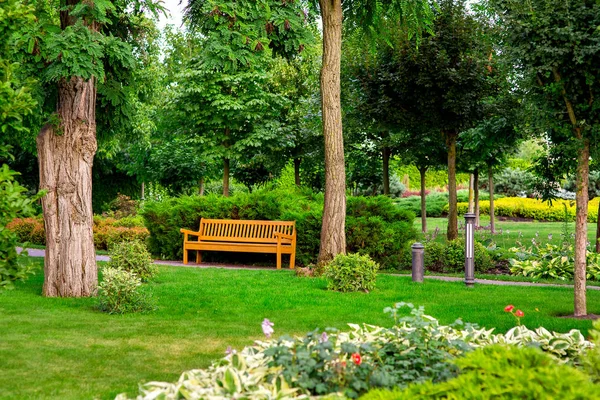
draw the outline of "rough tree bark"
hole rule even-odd
[[[477,169],[476,168],[473,174],[474,180],[473,179],[474,185],[474,206],[475,204],[474,212],[476,217],[475,218],[475,227],[479,227],[480,225],[480,214],[479,193],[479,170]]]
[[[318,262],[322,264],[329,261],[338,254],[346,252],[345,220],[346,212],[346,199],[345,194],[346,186],[340,93],[341,88],[340,82],[342,26],[342,13],[341,0],[319,0],[323,26],[323,45],[322,66],[320,80],[322,107],[323,129],[325,145],[325,191],[320,248]]]
[[[457,132],[453,131],[447,131],[445,134],[446,143],[448,150],[448,181],[449,209],[448,216],[447,239],[450,240],[454,240],[458,238],[458,220],[457,199],[456,176],[456,150]]]
[[[590,143],[588,139],[582,139],[581,132],[581,128],[576,128],[578,138],[583,142],[583,149],[579,152],[578,157],[576,183],[576,216],[575,233],[574,278],[574,316],[583,316],[587,315],[586,289],[586,267],[587,263],[586,258],[587,232],[588,198]]]
[[[596,253],[600,253],[600,202],[599,201],[598,208],[598,214],[597,214],[599,217],[597,220],[596,229],[596,234],[595,251]]]
[[[488,182],[490,201],[489,215],[490,217],[490,230],[491,234],[495,234],[495,221],[494,198],[494,187],[493,174],[493,170],[492,166],[488,166]]]
[[[298,188],[299,187],[301,186],[300,171],[301,159],[299,158],[294,158],[294,172],[295,184]]]
[[[57,126],[48,124],[43,127],[37,138],[37,145],[40,179],[40,189],[47,191],[47,195],[42,198],[42,203],[46,236],[46,254],[44,262],[44,276],[43,295],[49,297],[79,297],[95,295],[97,287],[97,270],[93,237],[92,184],[92,166],[97,147],[95,114],[96,94],[95,79],[85,80],[76,76],[69,79],[62,78],[58,84],[58,99],[57,112],[60,122]]]
[[[474,213],[474,175],[470,173],[469,177],[468,206],[468,212],[470,213]]]
[[[204,196],[205,188],[205,179],[203,176],[199,181],[199,193],[198,191],[199,196]]]
[[[79,297],[95,295],[98,281],[93,235],[92,186],[92,169],[93,159],[97,149],[95,109],[96,101],[96,78],[85,80],[80,77],[61,78],[58,83],[58,97],[56,114],[59,120],[58,124],[47,124],[43,126],[37,138],[37,145],[40,180],[40,189],[47,191],[47,195],[42,198],[42,204],[46,236],[43,295],[49,297]],[[77,18],[69,15],[69,11],[63,9],[60,13],[61,30],[76,23]],[[100,28],[95,22],[87,26],[91,31],[96,31]],[[75,5],[79,0],[67,0],[65,5]]]
[[[421,216],[422,232],[427,234],[427,224],[426,217],[427,219],[426,209],[426,175],[427,167],[419,167],[420,177],[420,184],[421,206]]]
[[[389,165],[389,161],[391,152],[389,147],[385,146],[382,151],[383,167],[383,194],[387,196],[390,194],[390,188]]]

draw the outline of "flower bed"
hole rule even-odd
[[[522,347],[537,346],[560,364],[577,362],[584,352],[593,347],[577,329],[565,334],[552,333],[542,328],[530,330],[520,325],[503,334],[494,334],[492,330],[457,321],[454,325],[442,325],[434,318],[423,313],[423,308],[415,308],[410,304],[399,303],[385,310],[393,316],[396,322],[392,328],[349,324],[351,330],[343,332],[333,330],[315,331],[298,338],[283,337],[277,340],[258,341],[239,352],[228,348],[226,356],[208,368],[184,372],[176,383],[150,382],[141,386],[138,399],[168,398],[173,399],[227,399],[234,398],[257,399],[282,399],[319,397],[331,394],[355,398],[374,388],[395,388],[421,382],[442,382],[457,376],[460,372],[454,363],[455,359],[477,348],[498,344]],[[273,332],[273,324],[265,320],[262,327],[268,338]],[[409,317],[399,317],[398,312],[405,307],[412,309]],[[117,399],[124,400],[126,396],[121,394]]]

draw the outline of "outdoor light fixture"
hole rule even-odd
[[[468,213],[464,215],[465,219],[465,284],[468,286],[473,286],[475,282],[474,277],[474,226],[476,215],[473,213]]]
[[[424,248],[423,244],[417,242],[411,246],[412,252],[412,280],[415,282],[423,282],[424,276]]]

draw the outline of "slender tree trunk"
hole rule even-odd
[[[469,177],[468,206],[468,212],[470,213],[474,213],[474,175],[470,173]]]
[[[384,147],[382,151],[383,165],[383,194],[387,196],[390,194],[390,185],[389,168],[390,150],[388,146]]]
[[[325,192],[321,236],[320,250],[318,259],[319,263],[326,263],[338,254],[346,252],[345,220],[346,214],[346,183],[340,95],[341,42],[342,38],[342,13],[341,0],[319,0],[323,25],[323,46],[322,67],[320,81],[321,88],[323,129],[325,145]]]
[[[426,206],[426,172],[428,168],[424,167],[419,168],[420,176],[420,184],[421,206],[421,216],[422,232],[425,233],[427,232],[427,222],[426,217],[427,219]]]
[[[458,219],[457,200],[456,177],[456,149],[457,133],[453,131],[445,133],[447,148],[448,146],[448,182],[449,208],[448,217],[447,240],[453,240],[458,238]]]
[[[145,200],[145,182],[142,182],[141,185],[141,200]]]
[[[488,181],[490,201],[489,215],[490,217],[490,232],[495,235],[495,222],[494,199],[494,190],[493,171],[492,166],[488,166]]]
[[[480,170],[476,169],[473,174],[474,178],[474,203],[475,205],[474,212],[476,216],[475,221],[475,227],[479,227],[480,225],[480,215],[479,194],[479,171]]]
[[[298,188],[299,187],[301,186],[300,171],[301,159],[299,158],[295,158],[294,161],[294,172],[295,184]]]
[[[40,189],[48,191],[42,200],[46,237],[43,295],[49,297],[78,297],[95,295],[97,287],[97,270],[93,237],[92,182],[92,169],[93,159],[97,149],[95,116],[96,90],[94,78],[87,81],[76,76],[69,79],[62,78],[58,84],[58,100],[57,112],[60,122],[58,126],[48,124],[43,127],[37,139],[40,179]]]
[[[228,158],[224,158],[223,161],[223,196],[228,197],[229,195],[229,183],[230,163],[230,159]]]
[[[578,159],[576,183],[576,213],[575,236],[574,288],[574,316],[583,316],[587,315],[586,290],[586,267],[587,223],[589,194],[588,193],[590,144],[589,139],[583,139],[583,148],[578,155]],[[578,134],[578,138],[581,139],[581,128],[575,128]]]
[[[596,227],[596,234],[595,251],[596,253],[600,253],[600,203],[599,201],[598,208],[598,215]]]
[[[204,196],[205,188],[205,178],[203,177],[201,177],[199,181],[199,193],[198,191],[199,196]]]

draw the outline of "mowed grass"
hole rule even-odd
[[[592,322],[555,317],[572,312],[572,290],[559,288],[515,287],[481,285],[467,289],[463,284],[428,280],[423,284],[415,284],[408,278],[380,274],[376,290],[368,294],[360,293],[343,294],[327,291],[324,279],[297,278],[291,271],[204,269],[177,267],[160,267],[160,275],[148,287],[157,299],[158,309],[149,314],[107,315],[95,310],[95,299],[47,299],[40,296],[43,279],[41,271],[13,291],[0,293],[0,398],[47,399],[73,399],[112,398],[120,392],[136,395],[138,383],[152,380],[175,381],[182,371],[208,366],[211,361],[222,356],[227,346],[240,348],[262,337],[260,324],[265,317],[275,323],[276,336],[285,334],[300,335],[317,328],[334,327],[345,329],[347,322],[391,325],[391,319],[381,311],[385,307],[402,300],[425,306],[427,313],[448,324],[459,318],[504,332],[516,322],[502,310],[506,304],[513,304],[525,312],[524,323],[531,328],[542,326],[562,333],[576,327],[587,334]],[[600,292],[590,291],[588,295],[589,313],[600,313]]]

